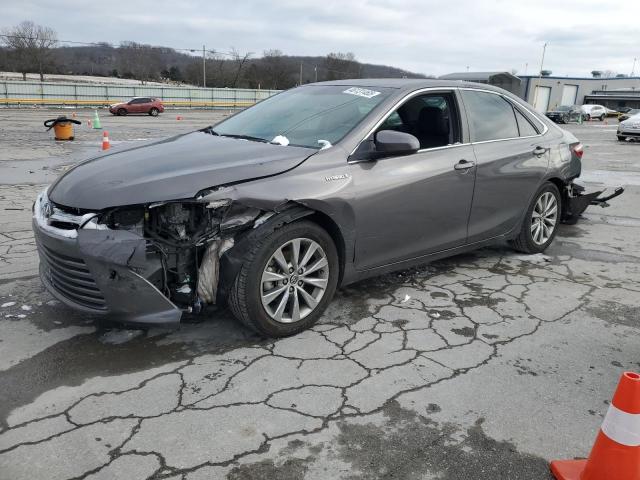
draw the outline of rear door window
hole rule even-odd
[[[518,126],[514,110],[510,103],[500,95],[486,92],[469,90],[461,90],[465,106],[468,113],[472,142],[486,141],[503,139],[516,138],[519,136]]]

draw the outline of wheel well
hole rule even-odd
[[[346,247],[344,238],[338,225],[327,215],[319,211],[315,211],[311,215],[304,217],[305,220],[309,220],[317,224],[321,227],[326,230],[334,242],[338,253],[340,269],[339,284],[340,284],[344,272],[345,264]]]
[[[565,187],[567,183],[556,177],[547,179],[547,182],[554,184],[558,189],[561,199],[561,211],[564,212],[567,204],[567,192]]]

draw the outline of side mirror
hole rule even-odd
[[[388,156],[410,154],[417,152],[420,148],[420,141],[414,136],[407,133],[391,130],[381,130],[375,136],[375,144],[377,156]]]

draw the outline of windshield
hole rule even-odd
[[[393,89],[376,87],[372,89],[361,87],[322,85],[310,85],[289,90],[269,98],[248,109],[241,112],[215,126],[215,134],[276,143],[314,148],[327,148],[339,141],[368,115],[370,111],[388,97]]]

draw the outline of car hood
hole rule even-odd
[[[127,105],[126,101],[121,103],[116,103],[109,105],[110,108],[114,108],[117,107]]]
[[[216,186],[275,175],[296,167],[318,150],[308,148],[280,145],[216,136],[200,130],[166,139],[111,152],[81,162],[61,176],[49,189],[48,195],[53,202],[64,206],[90,210],[99,210],[117,206],[147,203],[193,197],[201,190]]]

